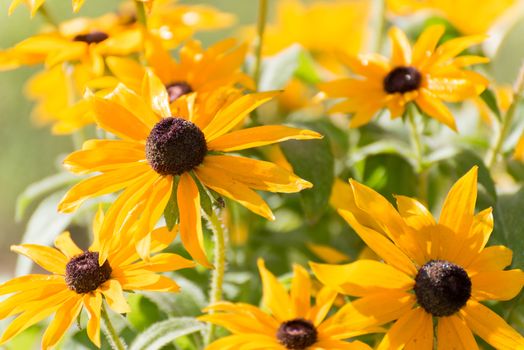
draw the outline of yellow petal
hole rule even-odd
[[[432,215],[424,205],[415,199],[409,197],[397,195],[395,196],[397,204],[398,211],[408,225],[416,230],[418,230],[423,227],[435,225],[436,223]]]
[[[142,175],[149,173],[153,171],[148,164],[138,163],[137,165],[125,167],[84,180],[74,186],[68,191],[59,204],[58,209],[61,212],[70,213],[75,211],[85,200],[102,195],[115,192],[134,183]]]
[[[217,173],[222,173],[222,176],[230,178],[243,184],[250,188],[260,190],[273,192],[292,193],[313,187],[311,183],[298,177],[291,172],[273,163],[249,158],[233,156],[209,155],[205,159],[202,166]]]
[[[472,276],[471,275],[472,289],[472,296],[477,300],[509,300],[518,295],[524,285],[524,272],[520,270],[511,270],[507,271],[482,271]]]
[[[262,126],[239,130],[221,136],[208,143],[208,149],[228,152],[245,149],[263,146],[292,139],[299,140],[322,138],[322,135],[313,131],[283,126],[276,126],[271,125],[267,126]]]
[[[225,134],[237,125],[252,111],[262,104],[268,101],[278,94],[280,92],[263,92],[259,93],[256,93],[245,95],[236,100],[219,111],[218,112],[210,123],[205,127],[203,131],[206,137],[206,141],[210,142],[222,135]]]
[[[128,108],[133,108],[133,106],[124,106],[112,100],[104,99],[93,95],[93,106],[96,120],[99,126],[123,139],[139,141],[145,140],[148,136],[151,129],[134,115]],[[123,86],[118,86],[114,93],[117,97],[123,93],[118,90],[124,90]]]
[[[447,317],[442,317],[438,319],[437,334],[437,350],[479,350],[478,346],[471,331],[460,317],[454,315]]]
[[[315,326],[319,326],[323,322],[325,318],[331,310],[333,304],[338,294],[337,292],[332,289],[328,287],[322,287],[315,297],[315,305],[311,308],[305,318],[312,321]]]
[[[142,83],[143,78],[145,74],[145,69],[136,60],[128,58],[120,57],[113,56],[113,57],[106,57],[106,63],[109,68],[118,81],[120,81],[129,88],[134,91],[140,91],[140,87]]]
[[[306,243],[307,248],[317,257],[326,263],[333,264],[337,264],[346,262],[352,259],[347,255],[332,247],[328,245],[317,244],[313,243]]]
[[[196,265],[193,261],[186,259],[179,255],[170,253],[162,253],[150,257],[148,261],[145,261],[134,264],[126,268],[127,270],[132,269],[145,269],[149,271],[158,272],[164,272],[173,271],[186,268],[192,268],[196,266]]]
[[[179,218],[180,236],[184,247],[194,259],[203,265],[209,268],[211,267],[204,250],[204,242],[201,219],[200,196],[197,186],[189,174],[185,173],[180,176],[180,180],[177,189],[177,198],[179,213]]]
[[[66,168],[73,173],[80,174],[100,171],[105,172],[128,166],[132,164],[145,160],[145,152],[144,145],[135,141],[113,140],[89,140],[84,142],[82,150],[71,153],[65,158],[63,162]]]
[[[478,255],[483,249],[487,243],[494,227],[494,220],[492,210],[492,208],[487,208],[474,216],[471,230],[468,236],[464,240],[462,244],[458,245],[460,249],[455,259],[456,263],[462,266],[468,266]]]
[[[102,299],[102,295],[97,292],[93,293],[85,294],[83,298],[83,302],[87,311],[89,316],[89,320],[87,326],[87,333],[89,338],[99,349],[101,345],[100,340],[100,323],[101,315]]]
[[[264,217],[270,220],[274,220],[274,216],[267,204],[258,194],[245,185],[236,180],[229,177],[225,177],[222,173],[206,167],[202,166],[196,169],[195,172],[198,178],[207,186],[220,194],[233,200],[244,206],[255,213]]]
[[[439,224],[446,226],[454,232],[458,234],[459,244],[469,235],[473,222],[475,206],[477,194],[477,176],[478,168],[475,166],[455,183],[447,195],[443,205],[439,220]]]
[[[82,297],[78,296],[72,298],[66,302],[58,309],[54,318],[44,333],[42,340],[42,349],[49,349],[55,346],[59,342],[75,320],[82,308]]]
[[[84,253],[72,240],[70,236],[70,233],[66,231],[61,234],[55,239],[54,243],[55,247],[59,249],[68,259],[70,259],[75,256]]]
[[[492,246],[486,248],[482,250],[470,264],[465,266],[470,274],[477,272],[495,271],[502,270],[511,264],[513,252],[510,249],[504,246]]]
[[[22,290],[26,291],[32,289],[37,289],[44,285],[53,284],[59,284],[64,285],[64,277],[59,275],[30,274],[32,275],[26,275],[14,278],[0,285],[0,295],[11,294],[9,293],[17,292]]]
[[[319,327],[319,331],[328,335],[335,335],[333,334],[343,335],[345,332],[363,329],[370,326],[378,326],[400,318],[411,310],[416,301],[415,295],[405,292],[389,291],[387,292],[375,294],[358,299],[346,304],[324,324]]]
[[[282,285],[270,271],[266,269],[264,261],[259,258],[257,263],[263,286],[263,299],[262,303],[269,309],[274,317],[280,322],[284,322],[293,318],[293,306],[290,297]]]
[[[164,118],[171,117],[171,113],[169,105],[169,97],[165,86],[155,74],[149,69],[147,69],[146,74],[143,81],[142,90],[142,94],[152,110],[158,115]]]
[[[310,309],[311,289],[311,283],[308,272],[304,268],[299,265],[295,264],[293,267],[293,275],[290,293],[291,301],[292,302],[295,316],[298,317],[305,318],[308,313]]]
[[[334,265],[320,264],[309,262],[314,274],[323,284],[332,288],[344,294],[355,296],[364,296],[376,293],[385,292],[389,290],[406,291],[413,287],[414,283],[413,279],[391,266],[377,261],[369,260],[360,260],[353,263],[342,265]]]
[[[370,248],[386,262],[396,268],[408,275],[415,276],[417,272],[417,270],[409,257],[404,254],[399,248],[383,235],[365,226],[361,225],[351,212],[343,210],[338,210],[338,212],[358,234],[366,244]]]
[[[453,116],[447,107],[427,89],[423,88],[419,90],[419,95],[415,102],[421,109],[424,112],[429,116],[435,119],[451,128],[452,130],[456,131],[456,125]]]
[[[131,311],[130,307],[127,302],[124,296],[123,291],[123,287],[118,281],[114,279],[110,279],[98,288],[104,296],[109,306],[113,310],[118,313],[126,313]]]
[[[389,63],[386,58],[377,54],[362,54],[358,55],[358,57],[346,54],[342,52],[337,55],[340,61],[350,68],[353,72],[359,75],[366,77],[370,79],[383,79],[387,75],[390,70]]]
[[[418,67],[422,66],[425,62],[433,53],[440,39],[445,31],[445,27],[442,25],[434,25],[429,27],[421,34],[416,42],[413,47],[413,64]]]
[[[15,245],[11,246],[11,251],[24,255],[32,260],[37,264],[49,271],[61,275],[65,275],[65,270],[66,264],[68,263],[68,259],[59,251],[55,249],[50,247],[42,246],[31,244],[23,244],[21,245]]]
[[[393,27],[389,30],[388,35],[392,44],[391,64],[393,67],[403,66],[407,66],[411,64],[411,47],[409,42],[404,32],[397,27]]]
[[[472,300],[469,300],[466,306],[462,308],[460,312],[469,328],[476,334],[496,349],[505,350],[512,350],[524,347],[524,337],[508,325],[505,320],[485,306]]]
[[[476,35],[474,36],[470,36],[460,37],[449,40],[437,48],[434,56],[432,57],[431,62],[432,65],[436,65],[447,61],[461,53],[461,52],[474,45],[482,43],[487,37],[486,35]]]
[[[427,337],[433,329],[432,318],[430,314],[426,313],[423,309],[419,307],[410,311],[403,316],[396,322],[393,325],[377,348],[379,350],[399,350],[404,348],[410,341],[420,341],[424,346],[417,347],[417,349],[426,350],[431,350],[433,343],[433,336],[431,336],[431,342],[429,346]]]

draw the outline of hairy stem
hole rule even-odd
[[[125,350],[126,348],[124,344],[118,335],[115,329],[112,324],[110,319],[104,302],[102,302],[102,306],[101,315],[105,325],[105,330],[104,334],[105,334],[108,341],[113,349],[120,350]]]
[[[213,210],[210,216],[204,213],[204,216],[208,222],[210,228],[213,232],[215,240],[214,253],[214,271],[213,271],[210,289],[210,304],[212,305],[222,300],[223,290],[223,284],[226,265],[226,231],[215,210]],[[212,342],[214,338],[215,326],[211,324],[209,327],[206,342],[207,345]]]

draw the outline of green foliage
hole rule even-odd
[[[172,318],[159,322],[153,324],[147,329],[140,334],[130,346],[128,350],[158,350],[163,349],[165,345],[170,343],[181,337],[185,336],[189,334],[202,331],[206,325],[190,317],[178,317],[176,318]]]

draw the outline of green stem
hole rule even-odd
[[[226,263],[226,232],[215,210],[213,210],[210,216],[204,214],[204,216],[208,222],[210,228],[213,232],[215,240],[214,253],[214,270],[212,275],[210,295],[210,306],[222,300],[223,292],[223,285]],[[215,326],[211,324],[209,327],[206,342],[206,344],[210,344],[214,340]]]
[[[53,17],[50,13],[45,4],[43,4],[39,7],[38,12],[42,17],[43,17],[46,22],[54,27],[58,27],[58,25],[56,21],[55,21]]]
[[[414,112],[415,106],[411,105],[408,105],[406,110],[411,133],[411,143],[414,149],[416,160],[416,172],[418,176],[418,196],[421,201],[425,204],[427,204],[428,196],[427,190],[428,188],[428,177],[427,168],[424,163],[424,147],[421,138],[421,132],[418,130],[415,118],[415,114]]]
[[[491,148],[488,152],[485,162],[490,169],[493,169],[502,150],[505,139],[515,117],[519,104],[522,100],[523,96],[522,95],[524,88],[524,64],[520,71],[517,79],[514,86],[513,99],[512,103],[503,118],[499,131]]]
[[[143,28],[147,28],[147,17],[146,13],[145,6],[144,2],[137,0],[135,0],[136,12],[137,17],[137,21],[145,27]]]
[[[104,301],[102,303],[101,315],[105,325],[106,331],[104,333],[112,348],[118,350],[125,350],[126,348],[122,341],[118,335],[110,320]]]
[[[258,87],[260,79],[262,59],[262,52],[263,48],[264,34],[266,26],[268,7],[268,0],[259,0],[258,14],[257,25],[257,34],[255,50],[255,56],[256,54],[255,62],[254,79],[258,91]]]

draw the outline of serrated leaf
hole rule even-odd
[[[497,118],[499,121],[502,120],[502,116],[498,105],[496,97],[494,93],[491,89],[485,89],[483,93],[480,96],[481,98],[484,102]]]
[[[179,214],[177,200],[177,189],[179,181],[179,177],[177,176],[173,178],[172,192],[164,211],[164,216],[167,228],[171,231],[174,227],[178,220]]]
[[[66,190],[53,193],[42,201],[38,206],[29,220],[26,230],[22,238],[21,243],[27,243],[45,245],[49,245],[53,242],[57,235],[61,233],[70,224],[75,215],[59,213],[57,209],[58,204],[64,195]],[[24,275],[30,273],[32,265],[32,261],[23,256],[19,256],[17,260],[16,269],[16,275]]]
[[[160,350],[164,346],[180,337],[204,330],[205,324],[200,322],[193,318],[189,317],[181,317],[177,318],[173,318],[153,324],[136,338],[129,348],[129,350]]]
[[[64,172],[52,175],[29,185],[17,198],[16,205],[15,220],[20,221],[23,217],[27,208],[31,203],[47,193],[51,192],[64,187],[68,186],[73,183],[78,182],[80,178],[72,174]]]
[[[296,174],[302,178],[314,184],[313,188],[301,191],[300,195],[307,220],[311,222],[318,220],[328,206],[329,199],[334,179],[334,159],[330,145],[328,140],[326,138],[319,140],[296,141],[292,140],[281,143],[281,148],[287,159],[292,166]]]
[[[301,46],[297,44],[294,44],[275,55],[263,60],[261,69],[261,73],[258,90],[261,91],[265,91],[282,89],[294,74],[299,65],[299,60],[300,54],[303,50]]]

